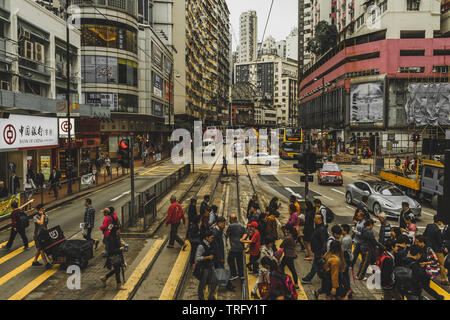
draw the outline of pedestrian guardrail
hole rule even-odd
[[[170,175],[154,184],[146,190],[135,195],[134,212],[131,208],[132,203],[129,201],[121,207],[122,221],[122,229],[125,230],[140,232],[145,232],[156,220],[156,203],[169,192],[178,182],[180,180],[190,173],[190,165],[185,165]]]

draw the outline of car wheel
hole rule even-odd
[[[353,204],[353,201],[352,196],[350,192],[347,192],[346,195],[346,200],[347,204]]]
[[[438,195],[434,195],[432,198],[431,202],[433,209],[437,210],[438,206]]]
[[[249,161],[247,160],[244,161],[245,165],[249,165]]]
[[[269,161],[266,161],[266,166],[271,166],[271,161],[267,160]]]
[[[375,203],[373,208],[373,212],[375,215],[375,216],[379,217],[378,216],[381,212],[381,207],[379,203]]]

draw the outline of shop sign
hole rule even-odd
[[[58,147],[58,126],[57,118],[40,117],[20,115],[10,115],[9,119],[0,119],[0,150],[5,149],[15,149],[39,147]]]
[[[162,85],[163,79],[158,74],[154,73],[153,74],[153,94],[158,97],[161,98],[162,98],[163,87],[163,83]]]
[[[75,119],[70,118],[70,125],[69,127],[69,122],[67,118],[59,118],[58,121],[59,134],[59,138],[68,138],[68,133],[70,129],[71,134],[71,138],[75,138]]]

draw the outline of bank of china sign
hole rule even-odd
[[[5,149],[17,149],[39,147],[54,147],[58,146],[58,122],[57,118],[40,117],[19,115],[10,115],[9,119],[0,119],[0,150]]]

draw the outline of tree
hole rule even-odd
[[[311,52],[317,56],[319,56],[323,54],[336,45],[338,36],[338,32],[336,26],[328,24],[326,21],[321,21],[316,25],[315,33],[314,37],[309,40],[307,46],[307,51]]]

